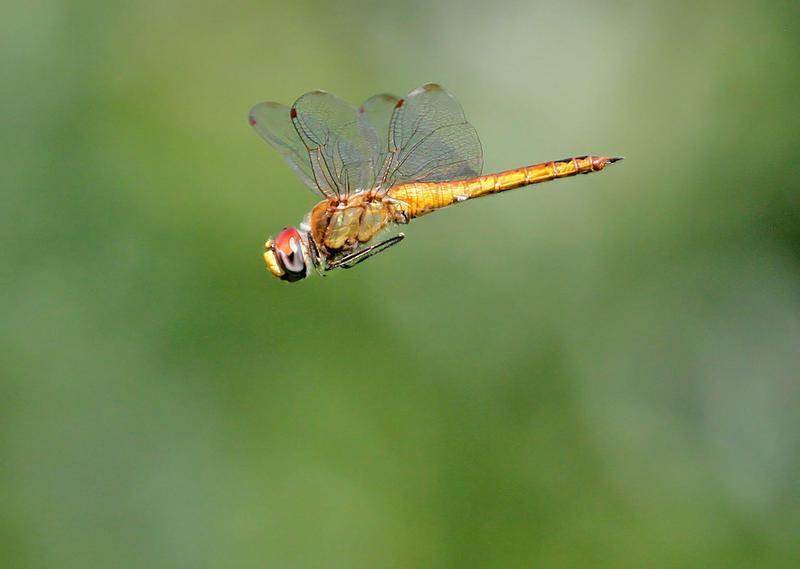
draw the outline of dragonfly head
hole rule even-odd
[[[293,282],[303,279],[308,275],[309,257],[305,234],[292,227],[283,229],[275,238],[267,240],[263,256],[267,267],[274,276],[289,282]]]

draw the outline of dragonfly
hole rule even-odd
[[[317,90],[303,94],[290,108],[275,102],[257,103],[249,113],[249,124],[283,157],[302,182],[322,199],[296,227],[287,227],[265,242],[263,257],[269,271],[283,281],[296,282],[315,272],[323,274],[336,269],[349,269],[401,242],[405,236],[402,232],[381,239],[396,226],[441,209],[464,201],[552,180],[599,171],[623,158],[585,154],[481,176],[483,155],[480,139],[455,98],[439,84],[428,83],[400,98],[387,94],[373,96],[357,107],[329,93]]]

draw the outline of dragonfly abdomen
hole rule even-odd
[[[419,182],[400,185],[389,190],[389,196],[408,204],[407,215],[409,219],[464,201],[526,186],[566,177],[600,171],[608,164],[621,160],[621,158],[611,157],[579,156],[556,161],[552,161],[464,180],[444,182]]]
[[[475,190],[466,184],[474,185],[478,183],[478,178],[470,180],[446,182],[418,182],[399,185],[388,191],[389,197],[402,203],[402,210],[407,218],[411,219],[471,198],[470,192]]]
[[[480,187],[470,195],[470,198],[478,197],[562,178],[569,177],[579,174],[586,174],[602,170],[606,165],[621,160],[621,158],[586,156],[578,156],[555,161],[545,162],[529,166],[480,177]]]

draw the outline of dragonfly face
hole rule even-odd
[[[306,242],[307,237],[294,227],[282,230],[274,239],[270,238],[266,243],[263,256],[266,264],[271,273],[282,280],[293,282],[300,280],[308,276],[309,257]]]

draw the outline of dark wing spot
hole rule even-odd
[[[250,116],[248,120],[249,124],[252,126],[256,125],[257,122],[254,117]]]
[[[404,99],[399,99],[396,104],[395,107],[395,108],[399,108],[402,107],[404,103]]]
[[[290,111],[290,117],[291,119],[295,119],[297,116],[297,112],[295,108],[293,106]]]

